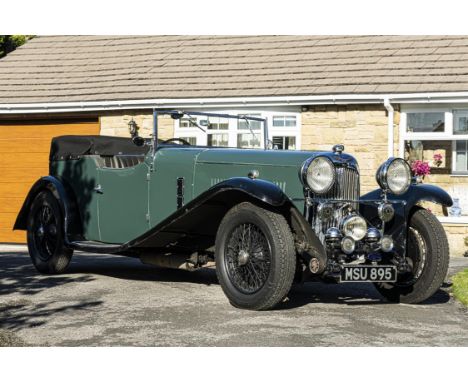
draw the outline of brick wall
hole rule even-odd
[[[116,113],[112,114],[104,115],[100,117],[101,135],[117,136],[124,137],[130,137],[128,126],[129,121],[133,118],[139,128],[139,135],[145,137],[149,137],[152,132],[153,126],[153,117],[152,112],[125,112],[125,114],[120,114]],[[174,134],[174,120],[169,116],[158,116],[158,137],[161,139],[165,139],[172,138]]]

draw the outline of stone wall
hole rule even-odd
[[[361,174],[361,193],[365,193],[378,187],[375,178],[375,173],[379,165],[388,158],[387,121],[387,111],[382,105],[360,105],[350,106],[345,105],[341,106],[312,106],[302,113],[302,150],[330,150],[334,144],[341,143],[345,144],[345,151],[355,156],[359,163]],[[395,112],[395,134],[398,134],[399,113]],[[396,143],[395,151],[399,148]],[[397,142],[398,136],[395,136]]]
[[[443,223],[443,226],[447,234],[449,243],[450,251],[450,255],[459,257],[464,255],[465,252],[468,251],[468,246],[465,245],[465,238],[468,238],[468,225],[460,224]]]
[[[365,193],[378,187],[375,178],[375,173],[379,165],[388,158],[388,138],[387,127],[388,119],[386,109],[379,105],[358,105],[354,106],[315,106],[302,113],[302,150],[330,150],[334,144],[341,143],[345,144],[345,151],[357,157],[361,172],[361,194]],[[425,178],[424,182],[438,185],[447,190],[456,185],[467,184],[467,178],[451,176],[449,171],[451,164],[450,155],[444,155],[444,162],[440,168],[434,170],[432,175]],[[465,245],[465,239],[468,235],[468,225],[445,223],[443,225],[448,237],[451,252],[451,256],[462,256],[468,249]],[[394,156],[398,156],[399,112],[396,110],[394,120]],[[451,152],[445,143],[434,148],[428,147],[432,152],[425,152],[425,159],[432,158],[433,152]],[[425,203],[424,207],[430,208],[437,215],[442,215],[442,208],[438,205],[431,203]]]
[[[130,137],[128,128],[128,124],[132,118],[136,123],[139,128],[138,133],[143,137],[148,137],[152,134],[153,124],[153,117],[152,112],[130,112],[126,111],[125,114],[119,113],[113,113],[100,116],[101,135],[117,136],[124,137]],[[159,139],[165,139],[172,138],[174,134],[174,120],[169,116],[158,116],[158,135]]]
[[[355,156],[358,160],[361,172],[361,194],[365,193],[378,187],[375,178],[375,173],[379,165],[388,158],[387,147],[387,113],[384,107],[380,105],[366,105],[344,106],[312,106],[302,113],[302,150],[330,150],[334,144],[343,143],[347,152]],[[133,118],[139,128],[139,135],[149,137],[152,131],[153,117],[151,112],[135,112],[123,112],[108,113],[100,117],[101,129],[101,135],[105,135],[129,137],[128,122]],[[444,223],[444,227],[448,235],[452,256],[462,256],[467,249],[463,240],[468,236],[468,225]],[[426,178],[424,182],[435,184],[447,189],[456,184],[461,185],[467,182],[466,177],[456,177],[452,176],[441,168]],[[164,139],[172,138],[174,134],[174,121],[168,116],[160,116],[158,120],[159,124],[159,138]],[[399,114],[396,110],[394,121],[394,155],[398,157],[398,136]],[[429,208],[435,213],[439,215],[443,212],[440,207],[431,203],[424,206]],[[449,163],[440,166],[444,168],[449,167]]]

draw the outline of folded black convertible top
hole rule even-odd
[[[102,155],[106,156],[119,155],[143,155],[148,152],[149,146],[145,145],[141,147],[137,146],[133,143],[131,138],[104,136],[89,136],[67,135],[53,138],[51,143],[50,156],[51,161],[78,159],[87,155]]]

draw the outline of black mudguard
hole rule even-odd
[[[451,196],[446,191],[439,187],[427,184],[411,184],[408,190],[403,195],[398,195],[388,194],[388,199],[392,201],[398,201],[405,205],[405,217],[407,217],[413,208],[418,202],[425,201],[436,203],[446,207],[452,206],[453,202]],[[361,201],[382,199],[382,189],[377,189],[361,197]]]
[[[79,214],[71,191],[68,186],[59,179],[52,176],[45,176],[36,181],[30,190],[16,219],[13,229],[16,230],[27,230],[27,220],[33,201],[40,192],[47,189],[57,200],[60,206],[62,214],[64,220],[65,242],[68,242],[69,233],[72,232],[76,233],[80,232]]]
[[[424,184],[412,184],[404,194],[398,195],[388,194],[388,200],[393,203],[395,210],[395,216],[390,222],[385,224],[385,234],[392,236],[395,242],[395,250],[403,257],[406,251],[406,245],[407,225],[410,215],[419,202],[426,201],[440,204],[446,207],[452,206],[452,199],[448,193],[441,188],[436,186]],[[360,214],[370,222],[376,222],[380,221],[378,217],[377,204],[383,200],[381,189],[377,189],[366,194],[360,198]]]

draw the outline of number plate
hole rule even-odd
[[[395,282],[397,279],[397,271],[395,266],[384,266],[362,265],[344,265],[341,269],[340,282]]]

